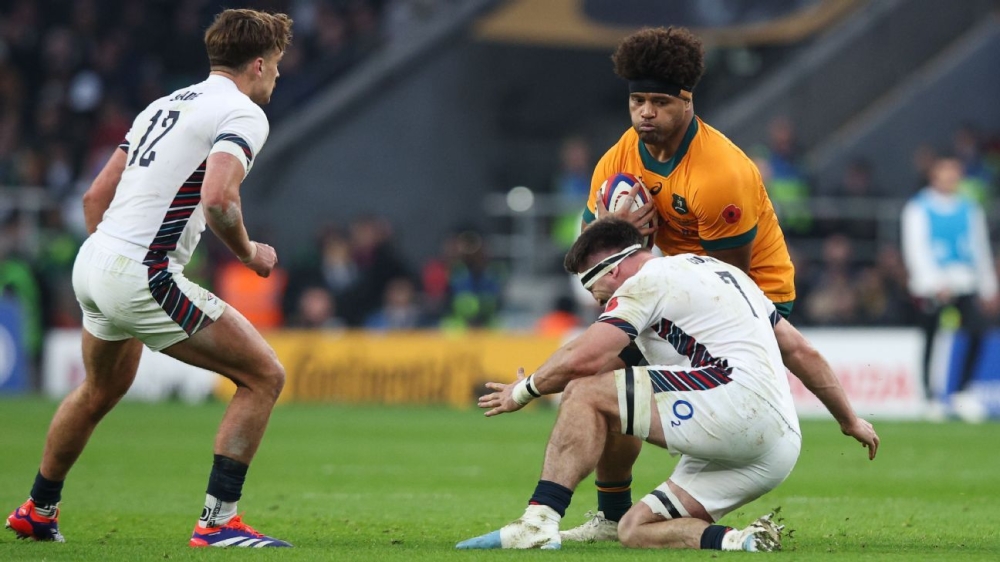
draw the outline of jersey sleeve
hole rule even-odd
[[[130,144],[129,137],[131,133],[131,128],[130,128],[119,144],[118,148],[128,154],[130,148]]]
[[[253,107],[237,107],[231,110],[222,120],[218,126],[210,153],[223,152],[232,154],[243,164],[245,175],[249,173],[255,158],[263,146],[267,138],[269,130],[268,122],[262,110],[255,106]]]
[[[765,305],[765,310],[769,319],[772,328],[776,326],[778,322],[783,318],[775,306],[774,303],[765,297],[764,299]]]
[[[622,330],[634,341],[641,332],[653,324],[652,318],[657,307],[659,294],[654,288],[654,284],[646,283],[636,283],[634,277],[622,285],[611,298],[597,321],[609,324]]]
[[[701,246],[708,251],[736,248],[747,244],[754,240],[757,232],[757,222],[760,212],[760,200],[762,187],[759,174],[751,162],[747,161],[739,167],[727,166],[715,166],[701,174],[697,195],[688,201],[693,214],[697,217]]]

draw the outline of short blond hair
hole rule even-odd
[[[248,9],[227,9],[217,15],[214,21],[206,31],[204,39],[211,68],[222,67],[233,69],[239,69],[256,58],[265,56],[274,51],[283,52],[292,41],[292,20],[285,13],[269,13]]]

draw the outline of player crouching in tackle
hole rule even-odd
[[[566,256],[565,265],[606,309],[582,335],[559,349],[532,375],[511,384],[487,383],[493,391],[478,400],[488,417],[518,410],[535,397],[565,390],[545,454],[541,477],[522,517],[498,530],[457,544],[460,549],[513,548],[558,549],[562,545],[558,527],[578,483],[595,469],[608,434],[625,435],[663,447],[681,458],[670,478],[629,509],[618,526],[619,541],[627,547],[768,551],[781,549],[781,528],[766,515],[742,530],[714,524],[723,516],[774,489],[790,474],[800,452],[801,434],[779,348],[821,358],[742,270],[715,259],[688,254],[657,258],[641,247],[641,232],[624,220],[608,218],[595,221],[576,241]],[[840,423],[842,431],[867,446],[869,458],[874,459],[880,441],[870,423],[855,416],[834,374],[828,368],[808,370],[816,380],[805,381],[808,388],[822,388],[822,401]],[[618,355],[633,340],[651,364],[647,367],[624,367]]]

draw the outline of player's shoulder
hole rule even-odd
[[[703,285],[703,280],[698,278],[706,275],[710,278],[717,275],[717,271],[729,271],[741,275],[746,275],[738,268],[714,257],[689,253],[682,253],[656,259],[662,274],[671,275],[684,282],[698,286]]]
[[[720,132],[699,120],[699,131],[690,151],[691,157],[688,162],[688,175],[696,185],[706,185],[710,187],[709,193],[721,194],[727,190],[720,190],[719,186],[743,189],[757,187],[760,182],[760,175],[756,165],[742,150]]]
[[[692,254],[680,254],[672,256],[657,257],[648,261],[631,277],[623,283],[618,292],[632,296],[653,306],[659,303],[682,301],[703,290],[706,285],[703,274],[712,272],[709,268],[699,267],[706,259]]]
[[[636,273],[621,285],[630,292],[645,292],[662,290],[664,278],[668,278],[682,266],[676,260],[677,256],[659,256],[646,261]]]
[[[604,158],[622,158],[632,150],[637,149],[639,137],[633,128],[629,126],[619,138],[606,152]]]
[[[698,122],[698,131],[695,144],[698,151],[698,162],[704,166],[706,170],[716,170],[723,171],[731,169],[734,165],[738,168],[756,168],[752,161],[741,148],[734,143],[720,131],[699,118],[695,117]],[[720,160],[728,163],[728,166],[719,166]]]
[[[210,75],[207,79],[197,84],[176,91],[173,95],[184,96],[186,92],[192,92],[198,94],[193,100],[205,110],[224,116],[237,115],[242,114],[267,123],[267,118],[262,108],[241,91],[232,80],[220,75]]]

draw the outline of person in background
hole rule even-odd
[[[289,323],[291,327],[303,329],[345,329],[346,323],[336,315],[336,299],[329,290],[321,286],[310,286],[301,291],[298,300],[297,308]]]
[[[582,327],[583,321],[576,312],[576,301],[571,295],[561,295],[555,299],[553,308],[539,319],[535,325],[535,331],[540,335],[548,337],[563,337],[577,328]]]
[[[922,364],[926,396],[929,401],[928,417],[941,420],[948,411],[945,401],[936,399],[930,385],[930,363],[934,342],[944,311],[955,308],[961,316],[960,324],[968,336],[968,345],[959,375],[957,388],[950,401],[952,411],[967,421],[974,422],[983,420],[986,413],[983,405],[969,389],[987,320],[983,313],[994,315],[998,309],[998,287],[984,212],[975,202],[957,192],[963,177],[963,164],[956,157],[940,157],[930,168],[928,186],[916,194],[904,207],[901,218],[903,256],[909,276],[909,290],[916,303],[925,340]]]
[[[384,292],[382,305],[379,309],[368,315],[364,325],[366,329],[381,331],[397,331],[414,330],[428,326],[418,299],[419,295],[413,281],[407,277],[401,276],[390,279],[387,283]]]

